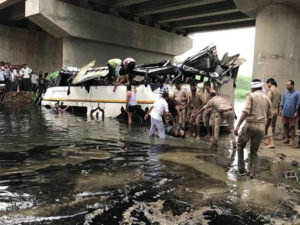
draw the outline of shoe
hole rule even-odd
[[[283,143],[288,144],[289,144],[289,139],[285,139],[284,138]]]
[[[240,168],[242,169],[238,169],[238,173],[239,172],[241,176],[243,176],[247,175],[247,170],[244,168]]]
[[[212,138],[210,139],[210,143],[214,146],[218,147],[218,144],[216,140]]]
[[[232,143],[233,150],[234,149],[238,148],[237,147],[237,143]]]

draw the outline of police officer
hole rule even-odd
[[[189,95],[188,91],[184,88],[183,89],[180,81],[178,81],[175,83],[174,98],[177,103],[176,110],[177,108],[178,118],[178,123],[181,124],[182,127],[185,128],[186,116],[187,108],[189,104]]]
[[[191,94],[189,102],[189,104],[191,107],[191,115],[192,115],[196,112],[201,109],[201,107],[205,104],[205,100],[204,96],[202,92],[197,92],[197,88],[195,86],[191,86]],[[195,116],[190,116],[189,123],[189,131],[190,135],[195,129],[192,129],[196,127],[197,133],[196,141],[200,141],[200,124],[201,114],[199,114]]]
[[[242,113],[241,117],[235,130],[235,134],[237,135],[239,130],[242,123],[246,120],[246,123],[239,135],[238,140],[238,169],[241,174],[247,174],[253,179],[255,176],[255,171],[258,157],[257,154],[260,145],[268,128],[269,128],[272,118],[271,106],[271,102],[267,95],[263,93],[262,89],[264,84],[258,79],[256,79],[251,82],[251,93],[247,97],[245,107]],[[249,169],[249,173],[245,170],[244,153],[244,148],[250,139],[250,152]]]
[[[194,116],[199,114],[205,110],[209,108],[213,108],[213,110],[215,110],[217,114],[215,120],[214,134],[214,138],[210,141],[216,146],[218,145],[219,133],[221,123],[226,120],[228,124],[228,128],[229,127],[232,140],[233,147],[236,148],[236,138],[234,132],[234,125],[235,113],[234,113],[232,105],[226,100],[222,97],[220,96],[216,96],[216,93],[212,91],[211,95],[211,99],[208,101],[206,105],[193,115]]]
[[[213,140],[213,136],[214,128],[216,113],[212,108],[207,108],[204,112],[204,117],[203,115],[204,121],[204,125],[206,126],[207,132],[207,138]],[[204,82],[204,92],[206,99],[206,104],[211,98],[211,93],[216,93],[214,89],[211,87],[211,83],[209,81],[205,81],[207,82]]]

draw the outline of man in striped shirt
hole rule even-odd
[[[164,82],[166,81],[162,78],[160,78],[159,80],[158,78],[157,85],[160,89],[159,94],[160,98],[162,98],[164,92],[165,93],[169,93],[168,87]]]

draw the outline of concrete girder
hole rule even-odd
[[[202,6],[190,8],[188,8],[184,10],[180,10],[174,11],[171,13],[167,13],[156,15],[153,16],[156,21],[163,22],[173,22],[191,19],[199,18],[218,15],[222,15],[232,13],[239,12],[235,5],[229,4],[221,5],[221,6],[213,4],[213,5]]]
[[[113,7],[127,7],[133,5],[139,4],[151,1],[149,0],[109,0],[108,4]]]
[[[197,19],[182,21],[174,23],[171,24],[172,27],[184,29],[189,28],[204,26],[210,25],[223,24],[230,23],[236,21],[238,22],[243,21],[253,20],[253,19],[248,17],[242,13],[238,12],[236,13],[235,13],[224,15],[219,15],[210,17],[206,17],[199,19]]]
[[[214,25],[210,24],[205,26],[197,27],[186,29],[187,32],[190,33],[204,32],[211,31],[221,30],[230,29],[247,27],[251,27],[255,26],[255,21],[253,18],[252,20],[239,22],[235,21],[231,23],[221,24],[216,24]]]
[[[224,2],[226,0],[162,0],[158,1],[153,1],[149,2],[139,5],[131,7],[130,8],[131,12],[132,12],[137,15],[142,16],[161,13],[164,12],[168,12],[186,8],[189,8],[208,4]]]
[[[1,10],[7,7],[22,1],[25,1],[23,0],[0,0],[0,10]]]
[[[192,46],[192,40],[189,38],[181,36],[154,28],[132,22],[76,6],[56,0],[26,0],[26,17],[54,36],[59,38],[72,37],[80,38],[93,41],[122,46],[169,55],[175,55],[180,54],[188,49]]]
[[[205,27],[219,25],[223,25],[232,23],[236,23],[249,21],[253,21],[253,18],[244,18],[242,19],[236,19],[223,21],[215,22],[209,22],[200,24],[190,25],[185,26],[184,28],[188,28],[201,27]]]

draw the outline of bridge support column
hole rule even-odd
[[[275,4],[271,5],[268,5],[258,9],[256,19],[256,30],[254,62],[254,69],[253,74],[254,78],[259,78],[265,80],[273,76],[277,81],[281,91],[285,90],[285,82],[290,79],[293,79],[298,87],[300,86],[300,78],[299,74],[300,70],[300,18],[299,13],[290,6],[279,4]]]

